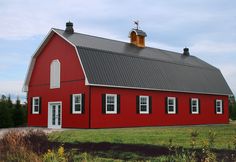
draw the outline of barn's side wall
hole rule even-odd
[[[182,93],[174,92],[151,91],[147,90],[136,90],[128,89],[114,88],[92,87],[91,90],[91,127],[94,128],[124,127],[149,126],[181,125],[211,124],[228,124],[228,97],[226,96],[209,95],[201,94]],[[102,94],[120,94],[120,114],[102,114]],[[136,114],[136,95],[145,95],[152,96],[152,114]],[[166,114],[165,109],[165,101],[166,97],[178,97],[178,114]],[[192,98],[200,98],[200,114],[190,114],[190,108],[189,99]],[[215,99],[222,99],[224,102],[224,114],[215,114]]]
[[[40,126],[47,127],[48,121],[48,102],[62,101],[62,127],[64,128],[68,127],[81,128],[88,128],[88,119],[89,115],[88,102],[89,98],[88,97],[89,88],[85,86],[85,77],[82,70],[81,66],[76,53],[74,47],[68,43],[66,41],[56,34],[54,34],[43,50],[37,58],[30,81],[28,95],[28,126]],[[85,94],[85,114],[70,114],[70,94],[83,93]],[[61,67],[61,87],[57,89],[50,89],[50,66],[51,62],[56,59],[60,60]],[[42,99],[41,114],[31,114],[31,98],[36,96],[40,96]]]

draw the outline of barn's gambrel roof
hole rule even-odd
[[[84,72],[86,77],[86,85],[96,86],[115,87],[141,89],[154,90],[171,91],[210,94],[214,94],[231,95],[232,93],[220,70],[209,64],[194,56],[188,56],[178,53],[149,47],[141,48],[135,46],[129,43],[113,40],[87,35],[78,33],[70,34],[65,33],[64,30],[56,29],[52,29],[52,32],[55,32],[74,46],[76,50]]]

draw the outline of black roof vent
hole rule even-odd
[[[68,34],[73,34],[74,33],[73,24],[73,23],[69,21],[69,22],[66,23],[66,27],[65,32]]]
[[[183,55],[188,56],[190,55],[189,50],[190,49],[185,47],[183,50]]]

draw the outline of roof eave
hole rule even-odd
[[[106,87],[115,88],[131,89],[143,90],[156,91],[160,91],[175,92],[186,93],[201,94],[214,95],[218,95],[229,96],[233,95],[232,91],[231,93],[211,93],[205,92],[189,91],[182,91],[178,90],[162,89],[152,88],[136,87],[120,86],[112,85],[96,84],[91,83],[87,83],[88,86]]]
[[[43,49],[47,43],[53,35],[55,33],[53,29],[51,29],[47,34],[46,36],[39,46],[35,51],[31,58],[30,64],[29,64],[26,77],[24,83],[22,90],[24,92],[28,92],[28,86],[30,78],[32,74],[33,68],[35,63],[35,59],[37,56]]]
[[[33,68],[37,57],[43,49],[47,43],[53,35],[53,34],[57,34],[59,36],[64,40],[74,47],[77,55],[81,64],[82,69],[84,73],[86,82],[87,82],[88,85],[89,83],[88,79],[87,77],[82,63],[76,46],[62,35],[58,33],[55,29],[51,28],[51,29],[46,36],[31,58],[30,65],[29,65],[27,73],[22,90],[24,92],[28,92],[28,87],[31,75],[32,75]]]

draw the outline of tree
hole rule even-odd
[[[23,113],[20,102],[19,98],[17,97],[16,103],[14,107],[13,118],[14,124],[15,126],[19,126],[23,125]]]
[[[11,99],[8,100],[6,96],[4,95],[2,95],[0,101],[0,128],[12,127],[14,124],[13,120],[12,119],[12,106],[11,108],[12,104]]]
[[[236,103],[235,102],[231,104],[229,104],[229,111],[230,119],[235,120],[236,120]]]

